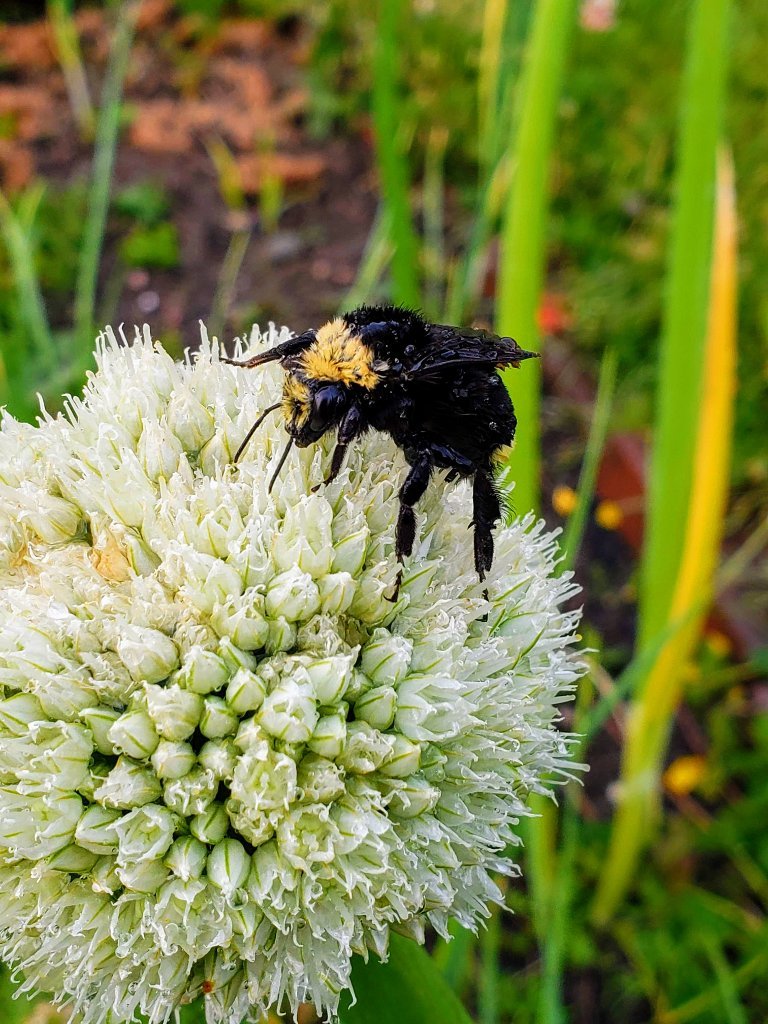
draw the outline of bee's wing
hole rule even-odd
[[[474,367],[492,369],[497,367],[516,366],[524,359],[537,357],[538,354],[524,350],[511,338],[497,336],[486,331],[467,328],[458,328],[445,325],[429,325],[426,343],[418,348],[404,365],[403,376],[412,379],[439,379],[446,368],[467,368]]]
[[[316,330],[309,330],[283,343],[256,355],[245,361],[237,361],[222,357],[222,361],[233,365],[250,368],[277,360],[286,361],[298,355],[316,340]]]

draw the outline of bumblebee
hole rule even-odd
[[[269,413],[282,408],[289,439],[270,484],[271,489],[293,444],[303,448],[319,440],[328,430],[337,429],[337,441],[325,485],[339,474],[349,445],[370,429],[389,433],[411,467],[399,491],[399,511],[396,529],[396,556],[399,563],[412,553],[416,529],[414,506],[426,491],[433,470],[446,470],[448,482],[461,478],[473,478],[474,565],[481,582],[493,563],[493,529],[501,515],[500,497],[494,479],[494,467],[504,460],[515,434],[516,418],[509,394],[496,370],[535,356],[519,347],[514,340],[484,331],[429,323],[413,310],[391,306],[363,306],[244,361],[223,360],[231,364],[250,368],[278,360],[286,372],[282,401],[268,408],[253,425],[234,457],[237,462],[255,431]],[[399,571],[392,600],[396,599],[403,571]]]

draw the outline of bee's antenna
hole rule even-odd
[[[280,458],[279,463],[270,481],[268,488],[268,493],[271,493],[272,488],[286,460],[294,440],[291,436]]]
[[[269,362],[278,360],[282,358],[284,353],[280,351],[280,346],[274,348],[243,361],[231,359],[224,356],[220,357],[220,361],[232,365],[245,368],[251,368]]]
[[[269,414],[279,408],[282,403],[278,402],[268,408],[262,413],[249,430],[245,438],[240,445],[234,457],[234,462],[237,463],[255,432]]]

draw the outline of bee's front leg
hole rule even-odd
[[[415,538],[416,520],[413,506],[424,494],[428,485],[432,469],[432,461],[429,454],[423,453],[413,464],[399,492],[400,505],[396,529],[396,558],[401,565],[404,558],[411,555]],[[394,602],[398,596],[403,574],[402,568],[398,571],[393,592],[387,599]]]
[[[323,486],[330,484],[338,475],[341,470],[350,443],[358,437],[365,429],[367,425],[362,412],[358,406],[353,404],[345,414],[339,426],[337,438],[337,443],[332,456],[329,474],[322,483],[314,486],[311,491],[316,492]]]

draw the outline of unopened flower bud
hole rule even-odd
[[[354,702],[356,701],[373,686],[372,682],[363,672],[358,669],[354,669],[344,694],[345,701]]]
[[[407,638],[390,633],[388,629],[378,628],[373,631],[371,639],[364,647],[361,654],[361,669],[376,684],[387,684],[395,686],[407,675],[410,664],[413,645]]]
[[[110,730],[120,717],[120,712],[112,708],[100,705],[92,708],[87,708],[80,712],[80,717],[87,725],[91,732],[96,750],[103,755],[114,755],[116,749],[109,737]]]
[[[158,804],[150,804],[136,809],[127,815],[123,815],[113,828],[118,836],[118,850],[117,861],[119,865],[124,866],[134,862],[159,859],[165,854],[172,842],[176,823],[173,815],[168,808]]]
[[[226,781],[231,780],[237,758],[240,753],[234,741],[230,738],[223,739],[212,739],[205,743],[199,751],[198,760],[202,767],[211,771],[216,778]]]
[[[358,576],[364,563],[370,537],[370,531],[364,516],[359,515],[351,529],[340,523],[338,528],[334,519],[334,536],[339,529],[338,538],[334,540],[332,568],[335,573],[345,572],[350,574],[354,577]]]
[[[163,633],[158,630],[126,624],[117,642],[117,653],[136,682],[156,683],[168,677],[178,665],[178,651],[174,643]]]
[[[156,892],[168,877],[169,871],[162,860],[146,860],[133,864],[116,867],[116,874],[127,891],[150,894]]]
[[[224,839],[230,826],[230,820],[225,806],[221,803],[213,802],[205,810],[193,817],[189,824],[190,830],[193,836],[203,843],[214,844]]]
[[[291,622],[309,618],[319,610],[320,604],[319,591],[311,576],[303,571],[296,565],[286,571],[275,576],[270,583],[266,595],[266,612],[271,619],[281,615]]]
[[[338,655],[314,661],[306,667],[317,702],[321,705],[331,705],[337,703],[348,687],[352,676],[354,657],[347,655]]]
[[[229,637],[235,645],[244,650],[251,651],[262,649],[266,644],[269,634],[269,624],[267,620],[254,605],[240,607],[235,609],[219,605],[213,612],[211,616],[211,624],[219,635]]]
[[[165,739],[179,741],[187,739],[194,731],[199,723],[203,708],[203,699],[199,694],[183,689],[177,685],[166,686],[148,685],[145,688],[148,712],[158,733]]]
[[[108,855],[116,853],[118,844],[117,835],[114,829],[114,824],[121,816],[120,811],[106,808],[94,803],[86,809],[78,822],[75,832],[75,840],[80,847],[99,855]]]
[[[346,742],[347,726],[346,717],[342,712],[322,716],[318,721],[313,732],[307,743],[310,750],[322,756],[332,760],[338,757],[344,748]]]
[[[241,669],[236,672],[229,682],[226,692],[226,702],[233,710],[239,714],[257,710],[261,707],[266,695],[266,685],[260,676],[246,669]]]
[[[337,759],[338,763],[351,772],[363,774],[376,770],[390,756],[394,743],[394,737],[384,735],[364,721],[354,721],[347,724],[347,739],[344,749]]]
[[[165,865],[178,877],[184,881],[201,877],[206,864],[208,852],[206,845],[195,837],[188,835],[178,838],[173,842],[164,859]]]
[[[426,780],[415,777],[406,780],[405,786],[394,790],[391,795],[389,806],[390,812],[400,818],[412,818],[433,809],[439,799],[440,793],[439,789],[429,784]]]
[[[159,781],[153,771],[125,756],[121,756],[94,794],[95,799],[106,807],[132,809],[151,802],[161,795],[162,789]]]
[[[143,424],[142,434],[139,439],[137,453],[144,472],[151,480],[170,479],[176,471],[184,449],[179,440],[169,428],[165,416],[158,421],[150,419]]]
[[[38,698],[29,693],[17,693],[12,696],[0,701],[0,728],[14,736],[21,736],[26,734],[30,723],[47,718]]]
[[[220,738],[234,733],[237,729],[239,722],[237,714],[222,697],[209,696],[204,699],[204,705],[199,724],[200,732],[209,739]]]
[[[297,627],[284,616],[281,615],[269,621],[269,633],[265,647],[267,653],[271,655],[279,652],[291,650],[295,645],[297,637]]]
[[[116,871],[116,862],[112,856],[103,856],[98,859],[91,872],[91,886],[94,892],[110,895],[114,894],[122,885]]]
[[[226,897],[231,897],[236,891],[244,885],[249,874],[251,864],[251,860],[242,843],[234,839],[224,839],[215,846],[208,857],[206,868],[208,878],[212,884],[221,890]]]
[[[45,543],[56,545],[72,539],[78,532],[83,514],[70,502],[54,495],[39,493],[36,497],[36,507],[23,514],[24,519]]]
[[[152,765],[158,777],[164,780],[171,780],[181,778],[189,772],[195,763],[196,757],[192,746],[187,742],[161,740],[151,758]]]
[[[238,648],[227,636],[221,638],[219,645],[219,654],[227,667],[228,670],[232,675],[242,668],[252,671],[256,671],[259,663],[258,659],[250,652]]]
[[[356,586],[353,576],[347,572],[334,572],[321,577],[317,582],[320,598],[320,606],[323,613],[330,615],[339,615],[346,611],[351,604],[355,594]]]
[[[48,858],[47,864],[50,868],[74,874],[88,873],[95,865],[98,859],[98,855],[76,844],[70,844]]]
[[[136,759],[148,759],[156,749],[160,740],[150,716],[145,710],[137,709],[128,711],[119,717],[109,730],[108,738],[116,752],[125,754]]]
[[[394,744],[390,756],[381,766],[379,771],[386,776],[396,778],[404,778],[416,772],[420,768],[421,750],[419,744],[415,743],[398,733],[394,739]]]
[[[185,451],[193,453],[199,452],[214,433],[215,426],[212,414],[189,390],[185,389],[173,395],[168,406],[167,417],[168,425],[180,442]]]
[[[221,688],[226,682],[229,677],[229,671],[223,659],[213,651],[195,646],[185,660],[179,673],[178,681],[186,689],[198,694],[205,695]]]
[[[350,614],[366,624],[373,624],[392,617],[398,604],[391,602],[389,597],[394,581],[381,578],[376,570],[371,570],[363,573],[358,578],[356,593],[349,610]]]
[[[318,720],[317,704],[310,685],[297,683],[290,679],[284,679],[279,686],[268,694],[257,717],[263,728],[273,736],[291,743],[304,743],[311,737]]]
[[[366,722],[377,729],[384,730],[390,727],[394,719],[397,707],[397,695],[395,689],[391,686],[376,686],[363,694],[354,704],[355,717]]]

